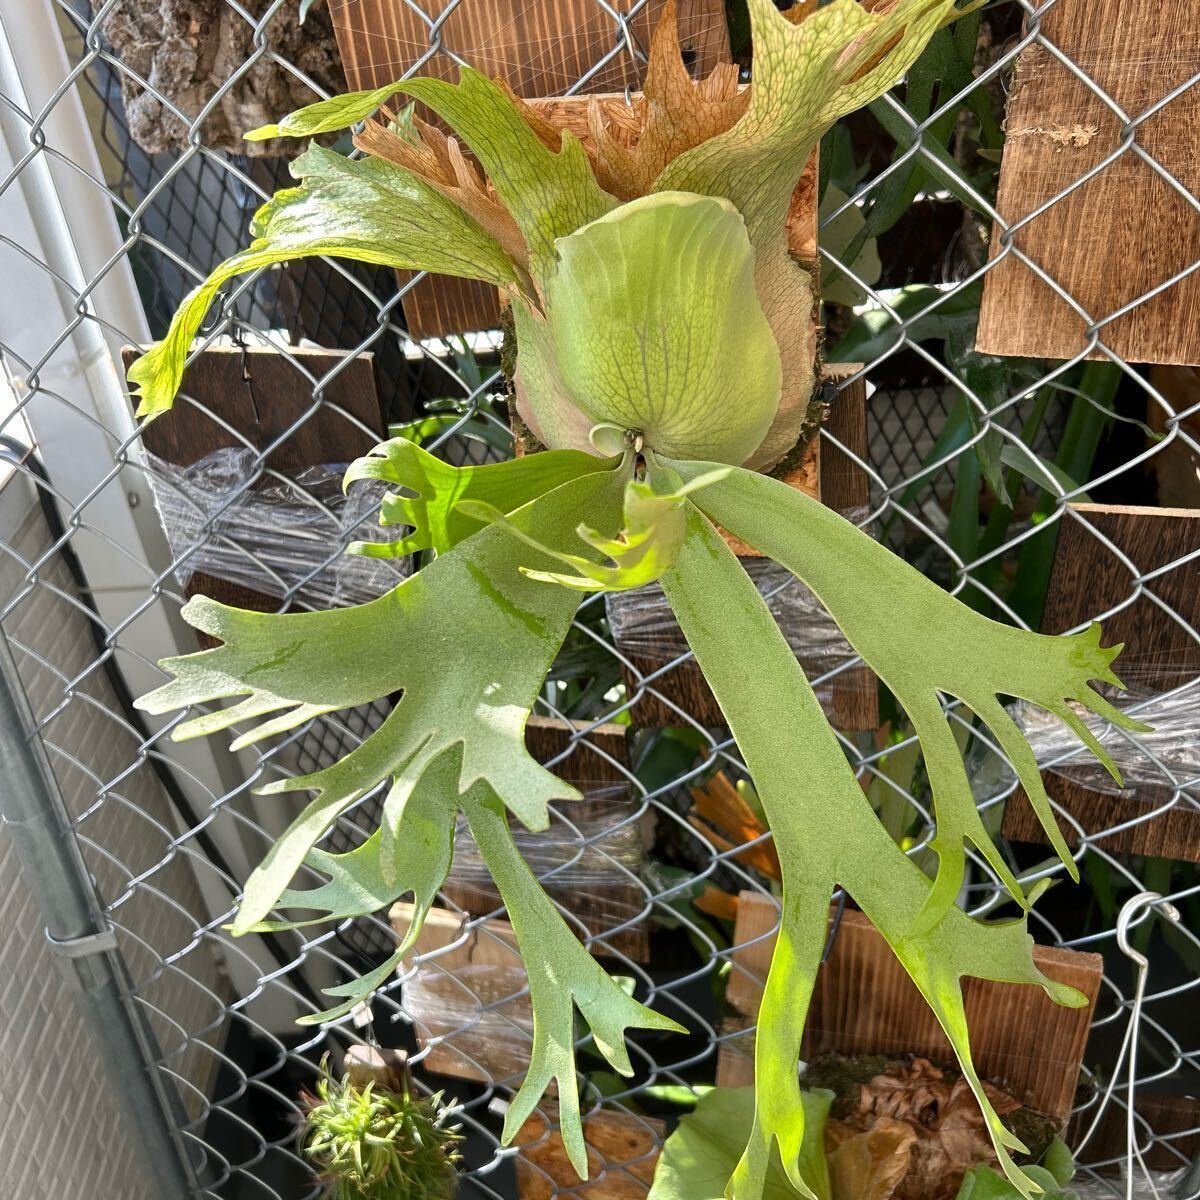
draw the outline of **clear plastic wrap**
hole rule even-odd
[[[633,800],[628,784],[584,788],[584,799],[552,807],[549,829],[535,833],[514,822],[512,833],[520,852],[547,892],[565,911],[581,936],[596,935],[603,939],[592,947],[598,953],[612,951],[643,959],[646,951],[646,929],[638,920],[644,914],[646,890],[639,880],[646,858],[646,816]],[[456,832],[453,864],[444,893],[474,915],[485,915],[501,904],[492,879],[466,826],[461,822]]]
[[[1200,678],[1165,692],[1141,693],[1135,691],[1113,699],[1115,705],[1153,728],[1149,733],[1130,734],[1079,706],[1072,706],[1112,757],[1121,773],[1124,787],[1120,786],[1061,720],[1037,706],[1020,701],[1009,710],[1029,741],[1043,768],[1099,793],[1119,796],[1148,786],[1171,786],[1171,775],[1182,785],[1200,780]]]
[[[817,680],[858,657],[841,631],[811,590],[783,567],[767,558],[744,558],[742,562],[809,678]],[[664,665],[690,649],[659,585],[650,586],[626,592],[610,592],[606,596],[607,615],[615,643],[622,653],[645,664]],[[829,704],[832,678],[815,685],[821,703]],[[865,519],[866,509],[844,514],[852,521]]]
[[[389,590],[411,571],[409,559],[377,559],[343,553],[349,542],[379,537],[375,518],[384,486],[358,485],[345,496],[340,485],[347,464],[324,464],[303,469],[288,483],[268,475],[266,482],[240,492],[246,479],[257,470],[258,455],[249,448],[223,448],[181,468],[149,455],[157,505],[182,585],[197,571],[279,598],[290,597],[303,606],[327,608],[368,602]]]

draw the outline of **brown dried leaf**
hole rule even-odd
[[[919,1138],[912,1126],[903,1121],[881,1118],[866,1132],[851,1133],[842,1122],[830,1122],[837,1127],[831,1132],[827,1125],[827,1156],[833,1200],[891,1200],[898,1186],[909,1171],[912,1148]]]
[[[610,106],[589,106],[590,142],[598,177],[605,189],[627,201],[648,193],[664,167],[678,155],[733,127],[748,105],[748,91],[738,89],[737,69],[731,64],[720,64],[702,84],[692,79],[683,61],[679,40],[675,0],[667,1],[652,37],[643,93],[632,105],[641,134],[630,144],[630,123],[613,121]]]

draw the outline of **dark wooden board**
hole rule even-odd
[[[575,739],[571,732],[588,729],[585,723],[568,723],[552,718],[531,716],[526,729],[526,745],[533,756],[583,793],[583,800],[562,804],[562,812],[573,821],[617,819],[612,810],[636,802],[630,783],[627,725],[604,724]],[[649,959],[649,931],[645,920],[624,930],[617,928],[641,914],[645,907],[645,893],[635,880],[629,879],[614,866],[611,881],[576,883],[568,871],[557,888],[551,879],[545,885],[551,896],[570,911],[590,934],[605,934],[604,939],[593,944],[594,953],[623,955],[640,963]],[[499,894],[490,880],[456,877],[454,868],[441,890],[446,899],[474,916],[486,916],[502,906]],[[555,762],[566,751],[567,757]]]
[[[593,0],[530,0],[515,6],[508,0],[427,0],[421,7],[402,0],[330,0],[330,8],[349,87],[356,90],[380,87],[418,66],[420,75],[456,78],[459,59],[508,84],[520,95],[531,98],[561,95],[610,54],[616,44],[614,18]],[[496,327],[500,316],[496,289],[473,281],[431,276],[417,284],[402,300],[411,335],[418,339]],[[693,58],[697,74],[706,74],[719,62],[728,61],[728,39],[723,6],[718,0],[679,0],[680,45]],[[625,50],[609,57],[580,90],[591,94],[639,87],[641,70]],[[649,0],[630,19],[628,29],[643,53],[665,0]],[[433,22],[445,14],[438,27],[437,49],[430,54]]]
[[[1147,1093],[1139,1087],[1135,1102],[1135,1111],[1139,1121],[1135,1127],[1139,1141],[1146,1140],[1148,1125],[1156,1139],[1144,1152],[1146,1166],[1155,1171],[1175,1171],[1181,1166],[1181,1157],[1192,1161],[1200,1151],[1200,1096]],[[1100,1126],[1076,1156],[1080,1165],[1105,1164],[1095,1167],[1102,1174],[1117,1174],[1120,1168],[1113,1165],[1114,1160],[1122,1163],[1127,1151],[1126,1108],[1113,1101],[1101,1118]],[[1066,1140],[1070,1146],[1076,1147],[1096,1116],[1090,1105],[1074,1115]],[[1123,1088],[1117,1091],[1124,1100]]]
[[[1145,508],[1078,504],[1062,517],[1043,621],[1044,632],[1061,633],[1127,600],[1136,584],[1132,572],[1092,530],[1094,529],[1130,559],[1140,574],[1156,571],[1200,548],[1200,510]],[[1096,844],[1110,850],[1200,862],[1200,796],[1191,802],[1167,786],[1142,785],[1119,794],[1095,791],[1050,770],[1042,774],[1050,797],[1091,835],[1136,820],[1130,827],[1096,840]],[[1145,593],[1103,621],[1104,644],[1125,643],[1114,670],[1131,688],[1168,690],[1200,675],[1200,643]],[[1200,627],[1200,558],[1150,579],[1144,589],[1170,607],[1188,626]],[[1045,843],[1045,835],[1020,790],[1006,804],[1003,832],[1011,840]],[[1075,823],[1060,816],[1059,824],[1069,844],[1079,844]],[[1156,809],[1164,810],[1150,819],[1137,819]]]
[[[142,442],[148,452],[167,463],[185,468],[217,450],[246,448],[267,451],[266,467],[290,478],[309,467],[327,463],[347,463],[367,452],[384,437],[384,424],[375,382],[372,355],[359,354],[327,384],[319,401],[314,399],[312,383],[303,370],[319,381],[345,357],[341,352],[316,349],[291,349],[287,355],[268,347],[238,348],[208,348],[187,368],[174,409],[142,428]],[[198,571],[185,584],[186,595],[204,594],[228,604],[259,611],[277,611],[280,598]],[[126,346],[121,353],[126,370],[142,351]],[[203,645],[214,644],[204,635],[197,635]]]
[[[1088,1006],[1074,1009],[1054,1004],[1039,987],[964,979],[964,997],[974,1061],[982,1077],[1005,1089],[1021,1103],[1064,1122],[1071,1108],[1103,969],[1101,956],[1037,945],[1033,958],[1044,974],[1078,989],[1088,998]],[[935,1016],[881,935],[861,912],[846,910],[829,954],[818,973],[801,1052],[806,1060],[831,1051],[852,1056],[867,1054],[920,1054],[937,1062],[954,1063],[953,1051]],[[744,1019],[757,1016],[779,922],[779,907],[770,897],[746,890],[740,894],[727,999]],[[744,1081],[747,1047],[737,1038],[721,1077],[723,1083]]]
[[[1133,121],[1188,80],[1197,70],[1200,39],[1200,3],[1151,0],[1061,0],[1044,8],[1039,30],[1050,47],[1035,41],[1022,52],[1010,91],[997,209],[1008,224],[1024,219],[1106,160],[1124,141],[1125,118],[1056,57],[1065,56],[1102,88]],[[1096,322],[1108,317],[1200,260],[1200,214],[1191,200],[1129,148],[1086,182],[1016,231],[1014,245],[1045,271]],[[998,228],[992,238],[993,267],[986,275],[976,346],[982,353],[1067,359],[1085,350],[1087,320],[1014,254],[1004,254]],[[1132,362],[1200,364],[1200,274],[1195,271],[1102,328],[1100,341]],[[1200,194],[1200,87],[1191,86],[1136,127],[1136,142],[1194,198]]]
[[[725,720],[695,660],[689,658],[656,677],[642,692],[629,711],[632,723],[638,727],[678,726],[685,721],[673,704],[704,726],[721,726]],[[868,475],[861,465],[826,438],[816,440],[817,456],[812,468],[789,482],[842,512],[866,509],[870,499]],[[847,730],[874,730],[879,725],[878,688],[874,672],[861,663],[838,674],[831,682],[826,710],[835,727]],[[860,379],[846,386],[833,402],[826,428],[836,440],[865,462],[867,458],[865,383]],[[623,678],[631,694],[641,688],[640,679],[662,669],[667,654],[633,655],[617,644],[628,663],[622,663]],[[826,369],[826,378],[837,382],[857,368],[830,365]],[[737,553],[744,556],[753,554],[750,548],[726,536]]]

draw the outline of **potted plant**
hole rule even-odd
[[[165,339],[130,369],[148,418],[169,409],[200,321],[219,290],[240,273],[303,256],[326,255],[485,279],[503,290],[517,330],[516,407],[546,451],[499,464],[455,469],[400,438],[352,466],[346,480],[383,479],[398,488],[382,505],[382,521],[412,530],[371,555],[433,550],[436,558],[379,601],[329,612],[263,615],[193,598],[184,616],[223,645],[164,664],[175,678],[140,702],[151,713],[235,698],[239,702],[177,724],[173,737],[195,737],[246,724],[234,746],[250,745],[326,712],[403,692],[383,726],[335,766],[263,790],[316,793],[248,880],[234,932],[276,927],[274,908],[304,908],[337,920],[373,911],[412,891],[418,915],[394,958],[361,979],[330,989],[344,1004],[308,1020],[334,1019],[387,978],[406,951],[448,870],[456,812],[464,813],[505,904],[526,964],[534,1022],[533,1061],[505,1119],[509,1139],[557,1081],[564,1146],[581,1175],[587,1168],[572,1050],[576,1007],[615,1070],[631,1071],[625,1030],[680,1027],[624,992],[565,926],[513,846],[507,817],[544,829],[549,801],[576,795],[526,753],[523,727],[583,593],[660,583],[740,747],[775,839],[784,887],[782,926],[759,1017],[754,1114],[728,1187],[737,1200],[758,1200],[777,1154],[798,1193],[814,1196],[801,1162],[805,1117],[796,1065],[832,891],[842,885],[885,938],[939,1018],[987,1122],[1000,1167],[1023,1195],[1034,1186],[1009,1155],[1019,1141],[998,1119],[972,1063],[960,979],[964,976],[1041,986],[1057,1003],[1080,1007],[1085,998],[1036,969],[1024,921],[975,921],[956,907],[969,841],[1025,910],[1038,896],[1018,880],[984,828],[938,694],[953,695],[975,712],[1016,766],[1032,805],[1073,874],[1032,755],[998,697],[1015,695],[1056,713],[1107,763],[1107,755],[1068,702],[1139,729],[1089,685],[1093,679],[1119,685],[1098,628],[1060,639],[1002,626],[967,608],[840,516],[767,474],[794,454],[817,377],[813,279],[788,255],[785,222],[793,187],[819,138],[841,116],[877,97],[902,76],[933,32],[965,11],[953,0],[836,0],[795,21],[768,0],[750,0],[756,71],[750,89],[716,100],[681,69],[664,77],[639,140],[599,160],[482,75],[465,69],[458,84],[421,78],[309,106],[259,134],[314,136],[364,120],[398,92],[436,112],[476,157],[405,110],[357,135],[368,156],[352,161],[315,145],[292,164],[299,186],[279,193],[257,213],[252,246],[220,266],[184,303]],[[922,744],[937,811],[936,880],[909,860],[876,819],[797,661],[717,525],[803,579],[904,708]],[[340,812],[390,779],[380,828],[355,852],[330,856],[316,845]],[[317,889],[288,890],[293,873],[306,861],[328,877]]]

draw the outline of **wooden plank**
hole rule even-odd
[[[1155,1171],[1177,1171],[1184,1160],[1194,1160],[1200,1149],[1200,1097],[1149,1093],[1139,1088],[1135,1101],[1136,1135],[1140,1144],[1147,1140],[1147,1125],[1155,1140],[1142,1152],[1146,1166]],[[1117,1174],[1127,1152],[1126,1108],[1114,1101],[1106,1110],[1096,1131],[1076,1156],[1080,1165],[1104,1164],[1094,1168],[1105,1174]],[[1095,1118],[1094,1107],[1088,1105],[1074,1115],[1065,1140],[1073,1147],[1077,1146]]]
[[[1197,68],[1196,46],[1200,43],[1200,4],[1134,0],[1059,0],[1040,15],[1041,39],[1022,52],[1010,92],[997,209],[1007,223],[1023,220],[1102,163],[1123,143],[1126,118],[1059,60],[1071,60],[1134,120],[1191,78]],[[1045,271],[1094,320],[1105,319],[1200,260],[1200,217],[1194,203],[1130,148],[1017,232],[1014,245]],[[993,268],[986,275],[976,346],[983,353],[1065,359],[1084,351],[1086,320],[1014,254],[1004,254],[998,228],[992,235]],[[1200,364],[1200,272],[1194,272],[1105,326],[1099,334],[1103,343],[1132,362]],[[1136,126],[1136,143],[1193,197],[1200,195],[1200,88],[1192,86]]]
[[[623,811],[636,801],[632,789],[626,725],[604,724],[589,730],[588,724],[532,715],[526,726],[526,746],[534,757],[583,793],[583,800],[562,805],[563,816],[591,833],[599,822],[614,823],[624,818]],[[596,954],[613,953],[644,963],[649,957],[649,927],[644,919],[630,928],[618,928],[643,913],[646,895],[639,884],[614,863],[605,880],[596,880],[595,872],[604,868],[589,857],[578,870],[567,869],[557,881],[553,877],[544,884],[550,896],[574,915],[588,934],[605,935],[591,947]],[[461,854],[441,891],[446,899],[474,916],[485,916],[501,906],[500,896],[490,879],[481,878],[472,861],[463,868]],[[536,854],[539,839],[560,842],[566,835],[552,815],[552,828],[545,835],[516,831],[523,852]],[[614,855],[638,837],[638,830],[623,832],[620,845],[612,844]]]
[[[982,1077],[1005,1089],[1023,1104],[1064,1122],[1070,1112],[1103,969],[1101,956],[1042,946],[1034,948],[1034,962],[1048,977],[1079,989],[1088,999],[1087,1007],[1072,1009],[1054,1004],[1040,988],[965,978],[964,997],[974,1059]],[[818,972],[801,1054],[806,1060],[832,1051],[847,1055],[912,1053],[953,1064],[953,1050],[930,1009],[880,934],[861,912],[846,910],[828,958]],[[746,1017],[756,1016],[775,938],[761,936],[776,927],[780,916],[774,899],[748,890],[740,895],[728,999]]]
[[[528,982],[510,922],[493,918],[467,929],[467,916],[436,907],[429,913],[412,953],[423,955],[443,951],[421,967],[419,976],[405,985],[404,1009],[413,1021],[418,1046],[428,1053],[414,1067],[426,1072],[482,1082],[509,1080],[522,1076],[529,1066],[532,1037],[532,1011],[528,994],[520,994]],[[413,905],[398,901],[389,911],[390,922],[399,935],[407,931],[412,919]]]
[[[1106,539],[1132,562],[1140,577],[1158,571],[1200,547],[1200,510],[1147,508],[1078,504],[1062,518],[1042,625],[1045,632],[1060,633],[1127,601],[1135,584],[1133,572],[1100,538]],[[1051,797],[1070,816],[1059,816],[1059,826],[1070,845],[1079,844],[1078,824],[1090,835],[1135,822],[1095,841],[1105,849],[1200,862],[1200,798],[1176,797],[1170,785],[1136,785],[1121,793],[1099,792],[1049,769],[1042,776]],[[1187,623],[1182,626],[1145,593],[1103,620],[1104,644],[1124,643],[1125,648],[1114,665],[1118,675],[1130,686],[1142,691],[1168,690],[1200,675],[1200,645],[1187,628],[1200,626],[1200,559],[1153,576],[1144,587]],[[1045,834],[1020,790],[1006,804],[1003,833],[1012,840],[1046,843]],[[1149,819],[1143,819],[1157,808],[1163,810]]]
[[[187,468],[217,450],[250,448],[266,454],[265,467],[292,479],[306,468],[328,463],[347,463],[369,451],[385,434],[371,354],[359,354],[327,384],[319,401],[315,400],[309,375],[319,380],[347,357],[342,352],[320,349],[290,349],[286,355],[270,347],[222,348],[207,348],[185,371],[179,398],[171,412],[142,427],[142,442],[148,452],[168,464]],[[279,597],[196,570],[184,586],[186,596],[202,594],[232,605],[257,611],[278,611]],[[141,354],[140,347],[123,347],[122,360],[126,370]],[[216,644],[207,635],[196,635],[203,646]],[[259,487],[275,482],[264,478]]]
[[[628,712],[635,727],[665,727],[686,723],[679,710],[706,726],[721,726],[725,720],[695,660],[689,658],[654,678]],[[815,458],[807,458],[785,481],[831,506],[850,513],[861,512],[870,504],[870,477],[856,461],[828,439],[820,438],[813,441]],[[836,675],[822,691],[825,710],[835,727],[845,730],[874,730],[879,725],[878,688],[874,673],[863,662]],[[845,386],[832,404],[826,425],[830,434],[862,460],[868,461],[865,383],[861,378]],[[662,650],[634,653],[617,639],[617,647],[626,661],[622,662],[623,679],[631,694],[641,688],[640,679],[652,675],[678,655],[683,636],[676,631],[665,630]],[[825,380],[841,382],[860,368],[836,363],[825,367]],[[727,533],[726,541],[742,557],[762,557]]]
[[[611,54],[618,43],[614,18],[595,0],[529,0],[516,7],[507,0],[426,0],[419,6],[403,0],[330,0],[330,10],[349,86],[354,90],[380,87],[417,67],[421,75],[455,78],[460,60],[508,83],[520,96],[541,97],[560,95],[587,76],[582,92],[619,92],[640,85],[640,65],[627,50]],[[496,326],[500,314],[495,290],[477,282],[438,277],[423,280],[402,299],[410,332],[417,339]],[[728,61],[728,39],[723,6],[718,0],[679,0],[680,46],[698,74],[706,74],[719,62]],[[636,44],[643,53],[666,0],[649,0],[629,18],[628,28]]]
[[[557,1126],[557,1106],[545,1103],[521,1126],[513,1142],[522,1149],[515,1162],[519,1200],[550,1200],[564,1193],[593,1200],[645,1200],[665,1135],[665,1125],[661,1120],[611,1108],[602,1108],[584,1117],[583,1125],[588,1154],[588,1182],[581,1183],[569,1162]]]

